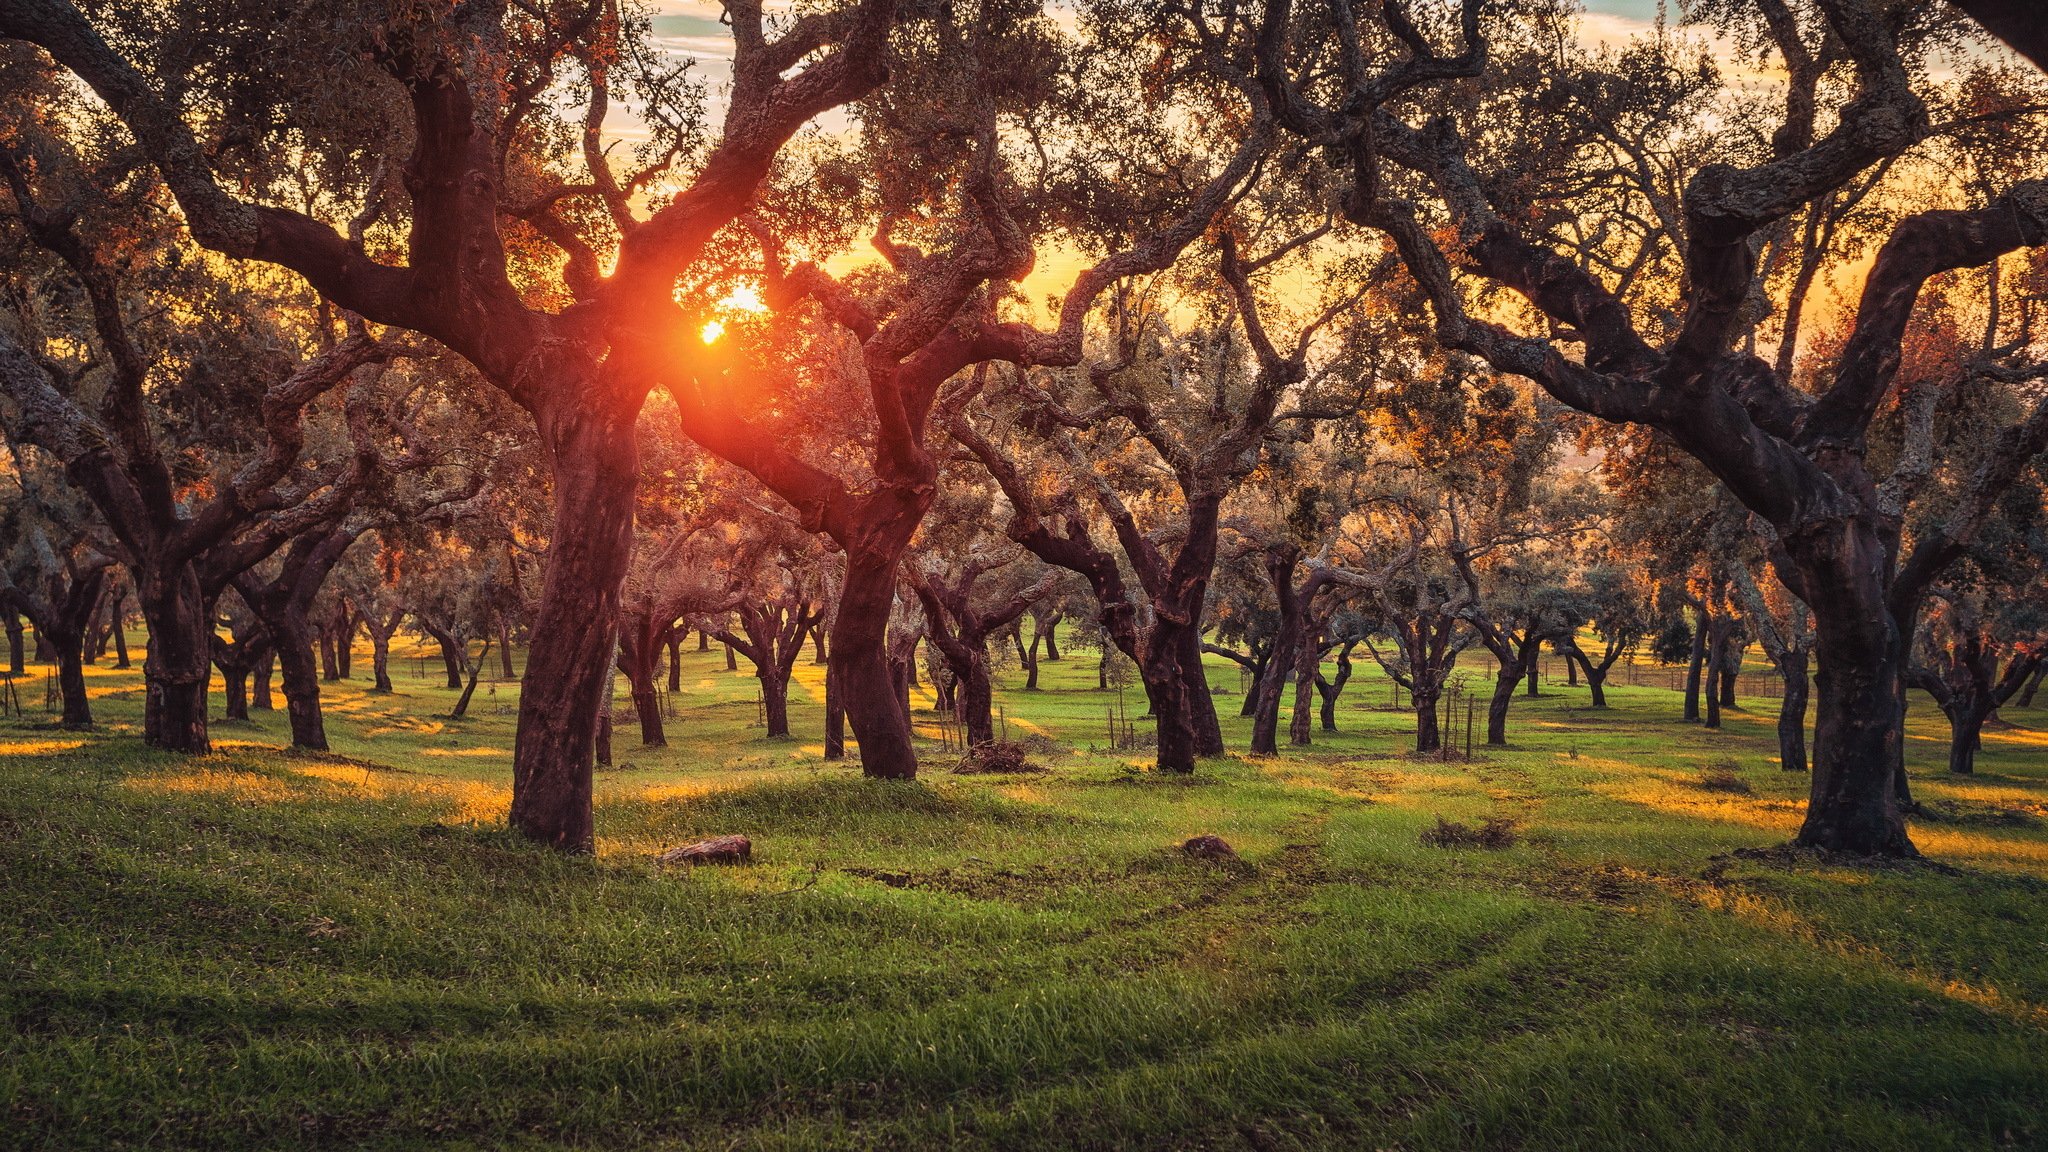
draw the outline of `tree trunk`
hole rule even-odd
[[[1140,663],[1140,670],[1157,730],[1156,765],[1159,771],[1183,775],[1194,773],[1197,754],[1196,736],[1187,698],[1187,681],[1180,667],[1178,646],[1170,639],[1156,650],[1149,646]]]
[[[83,635],[70,636],[53,635],[52,644],[57,658],[58,682],[62,706],[62,726],[66,728],[89,728],[93,721],[87,689],[83,673]]]
[[[285,696],[294,749],[323,752],[329,750],[321,701],[319,669],[315,661],[310,627],[302,618],[272,625],[283,692]],[[381,675],[383,664],[381,646],[377,664]]]
[[[1202,653],[1200,625],[1175,630],[1181,633],[1181,670],[1186,681],[1189,721],[1194,734],[1196,755],[1202,757],[1220,757],[1225,750],[1220,724]],[[1199,617],[1201,599],[1197,597],[1191,619]]]
[[[886,633],[897,582],[897,569],[903,548],[922,513],[921,507],[906,529],[900,532],[876,530],[882,547],[865,553],[848,549],[841,599],[830,638],[828,667],[836,671],[845,714],[860,749],[864,777],[914,779],[917,769],[907,707],[891,673]]]
[[[1313,715],[1315,704],[1315,669],[1311,663],[1320,655],[1315,644],[1311,643],[1304,648],[1303,666],[1297,669],[1294,699],[1290,722],[1290,745],[1298,747],[1307,747],[1312,745]]]
[[[8,668],[10,675],[18,676],[24,674],[26,659],[24,625],[18,613],[13,608],[7,608],[4,613],[5,624],[8,646]],[[2030,702],[2031,694],[2027,700],[2022,703]]]
[[[481,671],[487,659],[491,642],[486,635],[483,651],[480,651],[474,663],[464,662],[468,664],[466,683],[451,713],[451,719],[460,719],[465,717],[481,675]]]
[[[1810,689],[1809,658],[1805,652],[1787,653],[1780,670],[1784,685],[1777,727],[1781,758],[1781,770],[1797,772],[1808,772],[1805,732]]]
[[[497,619],[501,677],[510,680],[516,676],[513,658],[511,629],[509,623],[503,615],[499,615]]]
[[[1698,722],[1701,718],[1700,698],[1702,675],[1706,660],[1708,624],[1706,615],[1700,614],[1696,618],[1693,630],[1690,659],[1686,678],[1682,719],[1687,722]]]
[[[681,674],[680,661],[682,634],[680,630],[672,629],[668,632],[666,643],[668,658],[668,689],[672,694],[681,692]]]
[[[1566,658],[1578,666],[1590,693],[1590,707],[1604,710],[1608,705],[1605,694],[1605,682],[1612,664],[1596,665],[1580,650],[1575,645]],[[1610,648],[1607,653],[1610,658],[1614,650]]]
[[[757,676],[763,699],[767,738],[787,738],[790,734],[787,700],[787,682],[780,677],[773,666],[775,661],[771,660],[765,665],[758,667]]]
[[[1720,694],[1720,706],[1725,709],[1739,708],[1737,696],[1737,679],[1740,673],[1743,645],[1738,643],[1733,620],[1724,625],[1723,636],[1719,653],[1720,673],[1718,685]]]
[[[1056,662],[1062,659],[1056,640],[1056,629],[1058,625],[1058,620],[1047,624],[1044,630],[1045,642],[1045,652],[1044,659],[1050,662]]]
[[[335,653],[337,680],[348,680],[352,674],[353,640],[361,619],[352,607],[344,603],[336,613]]]
[[[225,701],[224,719],[244,721],[249,720],[247,687],[248,669],[244,667],[223,665],[222,670]]]
[[[995,744],[992,697],[992,685],[985,657],[977,652],[966,670],[959,676],[956,688],[959,714],[966,731],[967,741],[970,746],[979,747]]]
[[[1905,650],[1874,574],[1883,570],[1879,543],[1859,539],[1850,543],[1864,563],[1822,561],[1801,565],[1810,589],[1817,633],[1815,683],[1817,708],[1809,808],[1797,841],[1800,845],[1868,855],[1917,856],[1907,833],[1894,764],[1901,751],[1902,728],[1898,697],[1903,681]],[[1861,580],[1852,574],[1861,569],[1871,574]],[[1835,570],[1846,570],[1845,578],[1835,579]]]
[[[1718,655],[1720,640],[1718,634],[1723,628],[1723,622],[1717,617],[1711,630],[1708,645],[1708,655],[1705,665],[1705,679],[1701,695],[1705,708],[1704,727],[1717,730],[1721,725],[1721,701],[1720,682],[1724,667]]]
[[[274,702],[272,688],[275,663],[275,652],[266,650],[257,662],[252,674],[251,707],[256,710],[267,711],[274,711]]]
[[[111,634],[116,654],[115,668],[123,670],[131,668],[131,659],[126,638],[124,625],[126,590],[125,585],[118,590],[114,600],[111,617]]]
[[[1337,653],[1337,669],[1334,678],[1326,680],[1318,674],[1315,679],[1317,690],[1321,697],[1321,722],[1324,732],[1334,733],[1338,731],[1337,718],[1337,703],[1353,672],[1351,656],[1353,643],[1346,643]]]
[[[656,663],[664,648],[662,635],[652,632],[651,623],[642,611],[622,613],[620,620],[619,664],[627,676],[630,696],[639,722],[643,747],[666,747],[664,719],[660,713]]]
[[[621,586],[630,560],[635,495],[639,469],[636,429],[639,404],[579,395],[575,400],[542,412],[536,420],[551,457],[554,480],[554,519],[543,589],[530,635],[515,747],[511,825],[529,838],[568,852],[594,851],[592,789],[599,706],[615,657]]]
[[[1039,650],[1042,640],[1042,631],[1036,628],[1028,646],[1023,639],[1021,626],[1012,632],[1020,662],[1026,673],[1025,691],[1039,691]]]
[[[825,665],[829,663],[829,651],[826,630],[822,625],[815,625],[812,630],[812,638],[814,650],[814,664]]]
[[[466,646],[451,633],[422,621],[426,629],[439,648],[444,664],[446,687],[452,690],[460,690],[464,684]]]
[[[334,639],[330,630],[322,626],[317,632],[322,679],[331,682],[341,680],[341,675],[336,657]],[[379,690],[389,691],[387,687]]]
[[[1290,657],[1269,658],[1246,700],[1253,723],[1250,750],[1255,755],[1277,755],[1278,718],[1289,668],[1294,661]],[[1275,650],[1279,648],[1281,639],[1276,637]]]
[[[845,715],[837,684],[837,676],[828,660],[825,678],[825,714],[823,758],[828,761],[841,760],[845,756],[844,743]]]
[[[1416,740],[1415,751],[1419,754],[1437,753],[1441,748],[1441,736],[1437,695],[1411,692],[1411,701],[1416,719]]]
[[[208,732],[207,693],[212,663],[210,607],[205,601],[196,572],[186,563],[166,572],[150,572],[138,578],[138,595],[150,634],[145,666],[145,741],[152,746],[176,752],[202,754],[212,751]]]
[[[1489,704],[1486,743],[1491,746],[1502,746],[1506,744],[1506,723],[1514,695],[1520,679],[1520,671],[1503,665],[1497,672],[1494,689]]]
[[[389,675],[389,659],[391,631],[373,626],[369,630],[373,647],[373,693],[388,694],[395,690]]]
[[[2019,696],[2018,703],[2020,707],[2031,707],[2044,678],[2048,676],[2048,663],[2043,663],[2028,679],[2025,687]],[[18,634],[15,634],[15,670],[19,672],[19,649]]]

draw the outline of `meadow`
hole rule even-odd
[[[1409,757],[1411,720],[1367,665],[1312,748],[1204,761],[1190,780],[1151,774],[1146,751],[1109,751],[1093,652],[1072,651],[1028,694],[1013,672],[997,696],[1007,729],[1044,772],[956,775],[933,716],[917,714],[927,767],[915,783],[874,782],[820,756],[822,666],[798,665],[791,741],[768,741],[755,724],[754,681],[715,652],[686,652],[666,749],[642,749],[627,722],[597,786],[598,856],[565,859],[505,831],[517,683],[484,683],[466,720],[447,718],[454,698],[406,652],[393,696],[356,681],[325,686],[336,755],[290,755],[282,712],[215,727],[216,754],[191,760],[141,746],[139,671],[89,670],[100,727],[67,733],[42,718],[40,681],[20,681],[28,715],[0,721],[0,1143],[9,1148],[841,1148],[1935,1149],[2048,1147],[2048,708],[2009,709],[1968,779],[1944,772],[1945,725],[1922,698],[1908,721],[1922,863],[1881,867],[1774,851],[1797,829],[1807,780],[1776,767],[1772,703],[1748,698],[1717,733],[1678,721],[1679,696],[1661,687],[1616,687],[1604,712],[1559,682],[1515,703],[1508,746],[1463,762]],[[751,867],[664,868],[656,854],[703,836],[751,836]],[[1512,820],[1515,843],[1500,849],[1425,843],[1438,821]],[[1177,846],[1202,833],[1224,837],[1237,858],[1195,859]],[[1228,741],[1246,745],[1235,694],[1221,694]]]

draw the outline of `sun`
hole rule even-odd
[[[717,303],[719,311],[760,313],[768,310],[757,285],[743,281],[736,285],[728,295]]]
[[[715,343],[724,334],[725,326],[723,322],[715,318],[703,324],[700,334],[702,341],[707,345]]]

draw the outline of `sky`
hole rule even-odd
[[[719,21],[721,6],[714,0],[655,0],[656,13],[652,31],[658,43],[669,53],[692,60],[699,76],[707,83],[715,106],[730,79],[733,48],[730,32]],[[1658,0],[1585,0],[1585,28],[1588,41],[1618,44],[1652,29],[1660,8],[1668,6]],[[607,122],[608,132],[622,138],[634,138],[641,129],[629,108],[615,108]],[[768,0],[769,12],[788,8],[787,0]]]

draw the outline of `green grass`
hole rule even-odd
[[[331,758],[286,755],[282,714],[216,729],[217,755],[183,760],[141,747],[137,674],[92,671],[102,728],[79,734],[0,720],[0,1131],[5,1148],[133,1147],[770,1148],[1987,1148],[2048,1146],[2048,713],[2010,711],[1968,781],[1945,778],[1939,716],[1916,707],[1910,739],[1918,794],[1947,813],[1914,833],[1941,866],[1875,870],[1725,855],[1786,840],[1802,809],[1805,779],[1776,771],[1770,702],[1750,699],[1718,734],[1679,723],[1669,690],[1618,688],[1606,713],[1562,685],[1515,705],[1510,746],[1469,765],[1404,757],[1410,721],[1370,672],[1346,696],[1339,735],[1271,759],[1226,757],[1184,782],[1143,773],[1144,753],[1106,754],[1092,652],[1046,667],[1047,692],[999,694],[1010,731],[1059,741],[1040,776],[953,777],[936,745],[918,783],[876,783],[820,759],[820,668],[800,665],[792,742],[769,742],[753,727],[753,680],[688,652],[668,749],[645,750],[622,724],[617,768],[598,777],[599,857],[565,860],[504,831],[516,684],[481,689],[470,720],[446,719],[453,696],[399,661],[396,696],[330,684]],[[653,854],[701,835],[752,836],[757,863],[743,870],[663,871]],[[1517,845],[1497,852],[1423,847],[1436,816],[1517,820]],[[1225,836],[1241,862],[1191,861],[1172,847],[1198,832]],[[1731,758],[1750,793],[1701,786],[1703,775]],[[1228,694],[1218,698],[1235,749],[1249,734]]]

